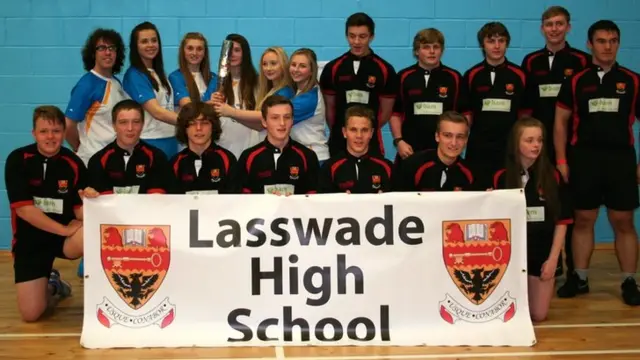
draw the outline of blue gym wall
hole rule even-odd
[[[299,47],[312,47],[321,60],[329,60],[344,52],[347,47],[344,35],[344,21],[349,14],[359,11],[367,12],[376,21],[376,36],[372,46],[374,50],[393,64],[398,70],[412,63],[411,48],[412,39],[417,30],[433,26],[444,32],[446,39],[445,63],[462,71],[482,59],[475,36],[477,31],[487,20],[500,20],[506,24],[513,38],[507,56],[518,64],[526,53],[543,46],[543,39],[539,31],[540,15],[548,5],[565,5],[572,14],[573,30],[569,36],[571,45],[584,49],[587,27],[597,19],[607,18],[617,21],[622,32],[619,62],[640,72],[640,1],[628,0],[519,1],[513,0],[219,0],[3,0],[0,7],[0,148],[0,171],[4,171],[4,160],[12,149],[31,142],[31,110],[38,104],[55,104],[64,110],[72,86],[83,73],[80,50],[88,34],[96,27],[108,27],[120,31],[127,45],[131,29],[144,19],[154,22],[160,29],[167,72],[175,70],[177,62],[177,47],[183,34],[190,31],[200,31],[209,39],[214,67],[217,62],[220,43],[228,32],[237,32],[246,36],[251,44],[255,63],[265,48],[271,45],[282,45],[289,53]],[[0,248],[9,248],[11,235],[8,200],[2,183],[0,202]],[[612,241],[612,232],[606,221],[606,215],[602,213],[597,225],[597,241],[604,242]],[[385,144],[391,158],[395,155],[390,135],[386,128]]]

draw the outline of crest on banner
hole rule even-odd
[[[488,310],[479,311],[467,308],[470,306],[475,307],[482,305],[488,300],[498,287],[506,272],[511,258],[511,221],[507,219],[491,219],[489,220],[455,221],[444,221],[442,230],[443,250],[443,258],[447,273],[462,296],[447,294],[447,300],[441,303],[441,316],[448,322],[455,322],[454,316],[462,314],[469,317],[464,319],[471,322],[488,321],[503,315],[509,315],[505,322],[512,317],[515,311],[515,302],[509,303],[513,308],[509,314],[509,308],[503,309],[504,301],[509,302],[508,294],[503,295],[497,303],[489,306]]]
[[[132,310],[141,310],[153,298],[163,283],[169,270],[171,255],[170,227],[158,225],[101,225],[101,263],[106,277],[112,288],[121,300]],[[162,328],[173,322],[174,314],[173,305],[169,310],[168,298],[150,311],[156,315],[150,317],[148,313],[140,315],[127,313],[117,308],[114,301],[108,300],[106,295],[104,302],[98,306],[98,319],[104,326],[111,327],[114,322],[124,326],[140,327],[158,323]],[[144,315],[144,321],[138,318]]]

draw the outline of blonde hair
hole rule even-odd
[[[301,55],[306,56],[307,59],[311,68],[311,73],[310,78],[305,87],[301,89],[297,89],[297,84],[292,84],[295,92],[299,91],[302,93],[306,92],[314,88],[318,83],[317,76],[318,78],[318,70],[317,57],[314,51],[308,48],[301,48],[292,53],[290,58],[290,62],[296,55]],[[289,76],[291,72],[288,70]]]
[[[257,109],[261,107],[262,102],[269,96],[281,89],[288,86],[291,87],[292,82],[290,74],[288,70],[288,57],[285,51],[282,47],[268,47],[263,53],[260,59],[260,66],[257,96]],[[275,53],[281,66],[282,73],[282,77],[274,82],[267,79],[262,67],[262,63],[265,55],[270,52]]]

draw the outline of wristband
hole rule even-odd
[[[567,161],[563,159],[561,160],[557,160],[557,165],[566,165],[567,163]]]

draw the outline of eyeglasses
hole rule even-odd
[[[108,50],[112,52],[115,52],[117,49],[118,48],[114,45],[108,45],[110,46],[104,45],[98,45],[100,46],[96,46],[96,51],[101,52]]]

